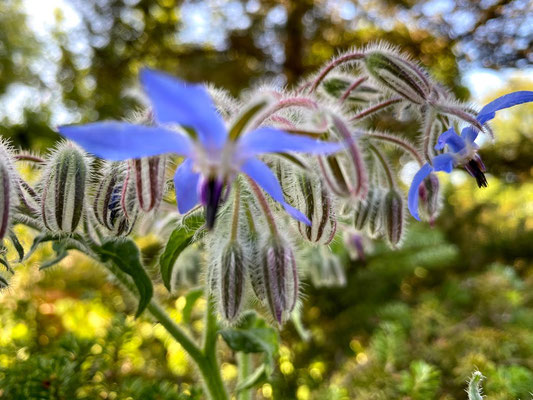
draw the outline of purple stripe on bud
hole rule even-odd
[[[141,210],[145,212],[148,212],[158,207],[163,197],[165,184],[166,156],[156,156],[132,160],[131,163],[135,181],[137,201]]]
[[[128,173],[126,169],[126,165],[121,163],[115,163],[105,166],[106,171],[103,175],[96,191],[93,202],[93,212],[98,223],[109,233],[116,236],[124,236],[130,234],[136,221],[138,212],[136,200],[136,193],[134,182],[128,178]]]

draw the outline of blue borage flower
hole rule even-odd
[[[186,213],[199,203],[205,206],[207,227],[212,229],[224,185],[229,186],[239,172],[243,172],[256,182],[294,218],[305,223],[311,224],[306,216],[285,202],[281,187],[271,170],[257,156],[266,153],[299,152],[313,154],[329,154],[340,150],[341,144],[325,142],[302,136],[289,134],[271,127],[263,127],[247,132],[235,140],[228,138],[228,131],[223,120],[216,110],[212,100],[204,87],[200,85],[187,84],[161,72],[146,69],[141,72],[141,83],[150,101],[155,121],[154,127],[115,121],[94,123],[78,126],[63,126],[58,129],[62,135],[76,142],[89,152],[106,159],[114,161],[153,156],[168,153],[173,153],[186,157],[175,173],[174,180],[179,213]],[[177,124],[191,135],[184,134],[182,130],[176,129]]]
[[[414,177],[408,193],[408,205],[410,213],[419,221],[418,209],[419,187],[425,179],[434,171],[442,171],[450,173],[454,167],[460,166],[465,168],[476,180],[479,187],[487,187],[487,182],[484,173],[486,168],[477,152],[479,148],[475,143],[479,130],[471,125],[462,130],[459,136],[453,127],[441,134],[435,147],[436,150],[443,150],[446,145],[448,147],[448,151],[434,157],[431,164],[427,163],[418,171]],[[514,106],[520,104],[533,101],[533,91],[518,91],[500,97],[486,105],[479,113],[476,118],[478,122],[482,125],[494,118],[496,111]]]

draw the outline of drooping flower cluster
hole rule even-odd
[[[242,99],[232,99],[222,92],[183,82],[161,72],[145,69],[141,74],[141,83],[151,107],[129,122],[110,121],[59,127],[59,132],[73,142],[62,143],[44,160],[32,160],[44,166],[39,183],[34,188],[14,173],[12,150],[0,145],[1,238],[7,235],[12,221],[26,223],[45,232],[70,238],[69,246],[77,246],[80,235],[95,243],[104,243],[106,238],[130,235],[144,221],[174,220],[176,229],[186,226],[188,218],[202,221],[180,246],[188,247],[178,259],[167,286],[194,285],[204,276],[207,291],[217,299],[221,316],[228,322],[237,322],[245,309],[256,303],[281,325],[298,306],[301,280],[308,278],[317,286],[344,285],[346,281],[339,257],[326,246],[343,235],[350,254],[363,261],[371,239],[383,238],[393,247],[400,246],[406,230],[406,211],[433,224],[440,211],[441,201],[437,172],[463,167],[474,177],[480,187],[488,185],[476,140],[481,131],[491,132],[487,124],[499,110],[533,100],[533,92],[515,92],[491,102],[478,113],[456,101],[415,62],[390,47],[374,46],[341,54],[291,92],[264,85]],[[395,133],[377,131],[372,117],[379,115],[391,120],[408,118],[420,127],[416,140]],[[387,144],[400,149],[421,166],[406,194],[396,175],[403,162],[392,158]],[[172,179],[178,214],[172,204],[174,196],[166,194]],[[200,273],[202,254],[207,253],[207,271]],[[340,66],[353,67],[353,73],[334,71]],[[455,131],[457,122],[467,124],[459,136]]]

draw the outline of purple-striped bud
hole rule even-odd
[[[403,237],[405,220],[404,215],[405,214],[403,197],[397,190],[391,189],[385,196],[383,200],[382,207],[384,228],[388,242],[394,247],[399,245]]]
[[[384,194],[383,190],[380,187],[375,189],[376,194],[374,198],[370,207],[368,218],[367,230],[368,234],[371,238],[376,238],[381,236],[383,232],[383,224],[382,205]]]
[[[0,240],[4,238],[10,226],[11,217],[15,206],[17,205],[18,200],[15,194],[16,187],[18,179],[14,169],[12,157],[9,148],[0,140]]]
[[[219,267],[220,271],[219,297],[220,299],[219,303],[221,312],[224,318],[228,321],[234,321],[240,314],[245,295],[246,275],[246,265],[243,250],[237,241],[231,241],[222,252],[220,259],[220,263]]]
[[[376,81],[392,91],[403,97],[407,100],[417,104],[424,104],[428,100],[434,89],[426,72],[413,62],[398,54],[389,50],[383,50],[377,49],[366,52],[364,61],[368,72]]]
[[[54,232],[71,233],[75,231],[83,217],[85,202],[85,191],[88,172],[87,158],[80,149],[70,142],[63,142],[57,148],[49,159],[47,169],[44,174],[41,202],[42,221],[46,228]]]
[[[297,302],[299,290],[299,281],[295,258],[292,249],[278,237],[269,239],[261,249],[261,257],[260,261],[262,270],[262,277],[267,304],[275,320],[280,324],[286,321],[295,307]]]
[[[421,211],[421,215],[428,220],[430,224],[433,224],[440,211],[441,203],[439,185],[439,181],[437,177],[433,172],[419,185],[419,204]]]
[[[137,219],[138,209],[137,210],[135,185],[125,165],[120,163],[110,163],[103,166],[104,172],[101,177],[99,184],[94,196],[92,209],[98,223],[103,227],[111,234],[117,236],[126,236],[131,232]]]
[[[311,226],[298,221],[297,223],[298,229],[301,235],[307,240],[312,243],[321,244],[329,244],[334,238],[337,226],[332,197],[326,191],[321,181],[318,177],[301,173],[296,175],[296,181],[290,196],[294,203],[295,207],[303,211],[307,217],[311,222]]]
[[[141,211],[148,212],[158,207],[164,195],[165,183],[165,177],[167,156],[155,156],[136,159],[132,160],[130,166],[132,170],[132,178],[135,183],[137,202]]]
[[[354,219],[354,227],[359,231],[363,231],[368,226],[371,215],[374,215],[376,208],[379,209],[381,200],[381,194],[379,189],[371,188],[368,193],[366,198],[359,201],[355,208]]]

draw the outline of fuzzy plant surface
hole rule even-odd
[[[346,279],[341,262],[328,246],[339,242],[351,249],[353,257],[365,258],[365,248],[372,239],[383,237],[394,250],[402,247],[409,217],[433,223],[443,208],[437,172],[464,168],[482,188],[489,184],[476,140],[480,134],[494,137],[489,124],[499,110],[533,101],[533,91],[520,91],[504,95],[481,108],[459,102],[414,60],[390,46],[377,45],[340,54],[294,89],[266,85],[253,89],[241,98],[233,98],[224,91],[182,81],[156,70],[143,69],[139,78],[146,97],[146,109],[133,113],[129,121],[107,121],[58,127],[65,139],[44,157],[15,151],[5,142],[0,143],[0,237],[9,241],[21,262],[28,259],[44,242],[52,242],[55,255],[39,266],[42,270],[60,262],[74,249],[100,262],[137,302],[137,317],[147,310],[186,351],[197,368],[206,395],[213,399],[228,399],[228,389],[245,399],[251,397],[251,388],[270,379],[278,346],[277,330],[291,319],[297,321],[302,293],[301,278],[308,275],[317,286],[345,285]],[[192,302],[203,296],[206,300],[205,321],[201,342],[186,327],[176,322],[154,297],[159,282],[170,292],[185,285],[201,287],[190,292]],[[239,383],[235,387],[225,388],[216,352],[219,335],[238,354],[241,366]],[[440,377],[428,364],[415,362],[402,381],[406,391],[415,391],[420,399]],[[407,115],[418,121],[416,141],[374,128],[376,119],[402,120]],[[151,265],[144,260],[134,239],[142,233],[151,233],[163,241],[163,249],[156,249]],[[388,150],[393,146],[420,166],[407,191],[398,178],[404,162]],[[21,223],[36,232],[32,246],[26,250],[12,228]],[[17,162],[33,163],[37,180],[29,181],[14,168]],[[0,285],[7,288],[14,269],[4,256]],[[417,387],[417,376],[427,377],[428,389]],[[262,357],[249,358],[258,352]]]

